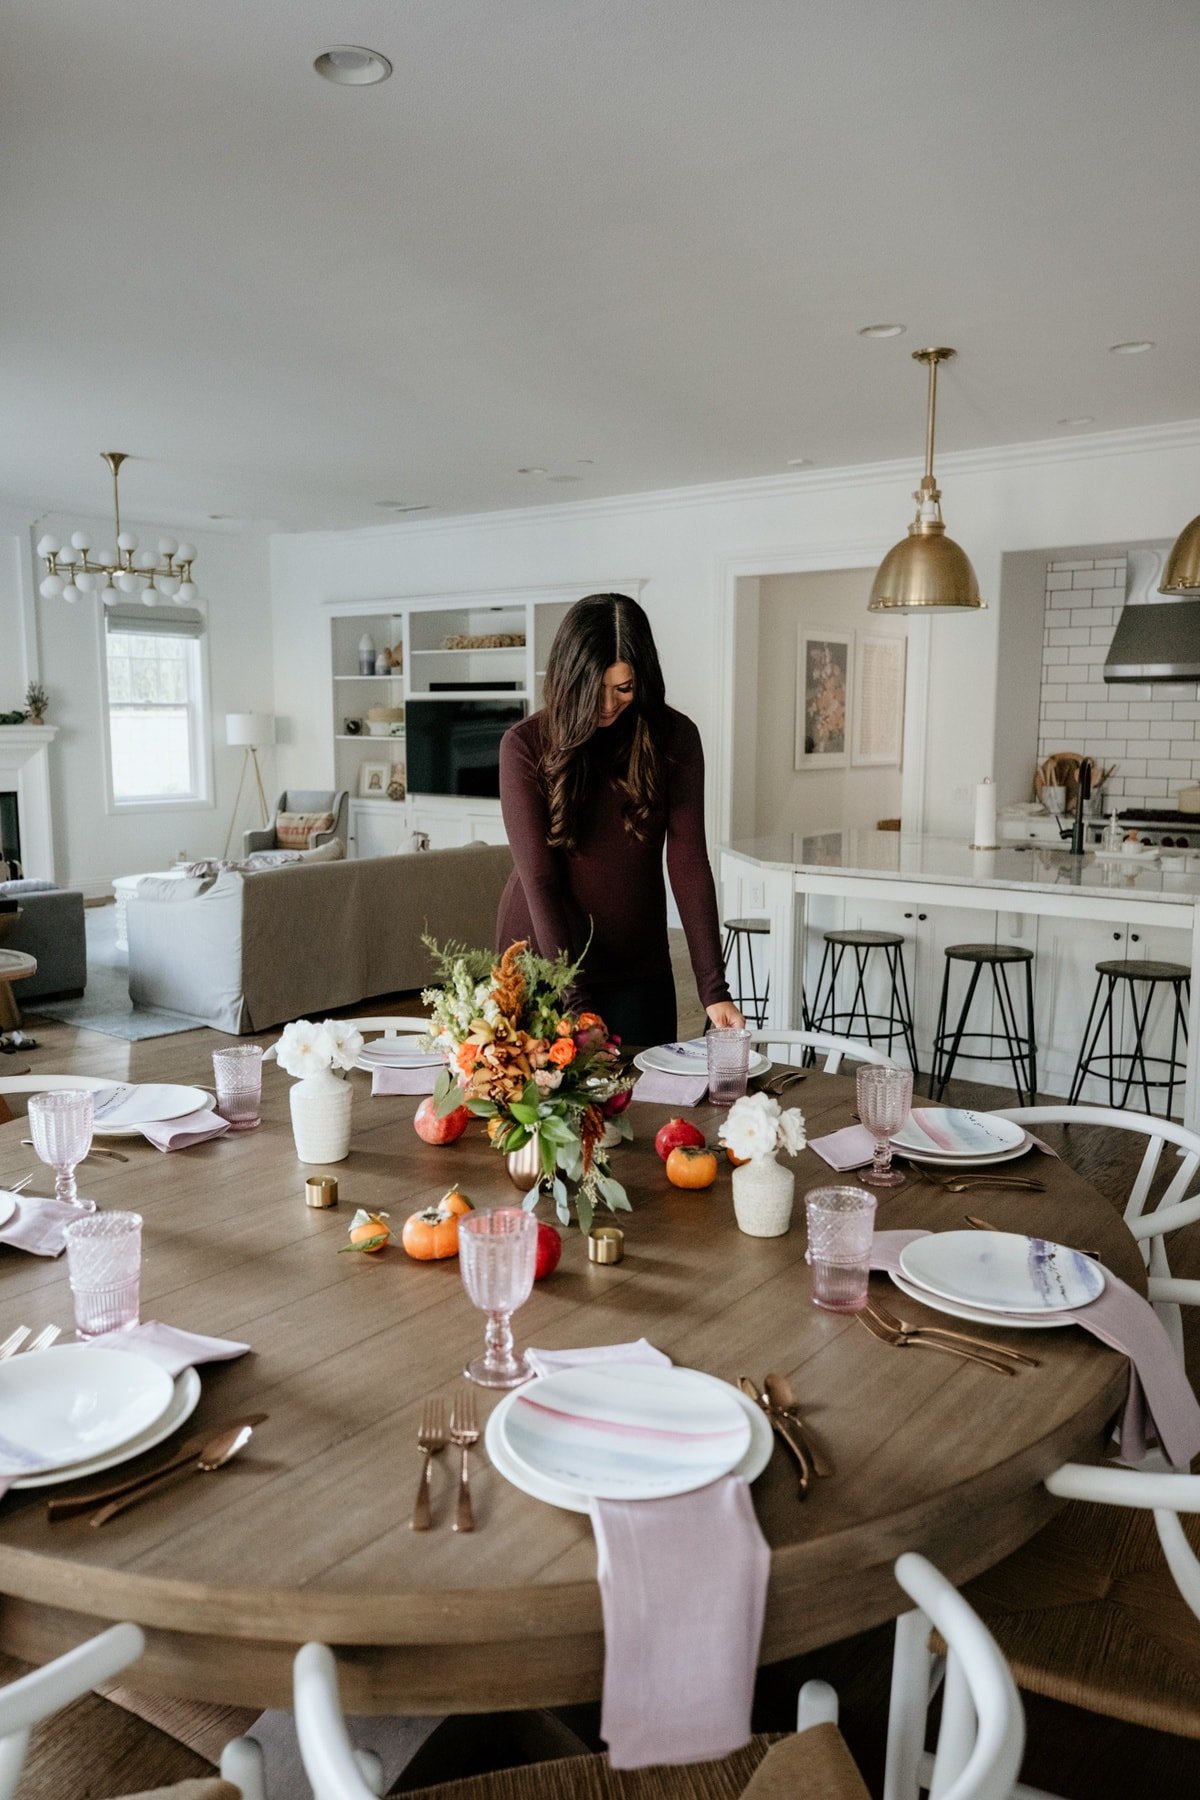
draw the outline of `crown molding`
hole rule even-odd
[[[718,506],[915,481],[920,476],[921,458],[915,453],[909,458],[678,487],[571,502],[463,514],[362,527],[277,534],[277,542],[299,539],[337,545],[367,541],[420,541],[426,537],[476,530],[515,530],[543,524],[581,523],[660,510]],[[993,473],[1118,457],[1200,449],[1200,419],[1119,431],[1022,442],[957,452],[938,452],[938,473],[954,475]]]

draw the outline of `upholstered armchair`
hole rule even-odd
[[[317,848],[338,838],[345,849],[347,836],[348,790],[308,790],[292,789],[279,794],[275,815],[265,828],[247,830],[243,836],[243,856],[249,856],[252,852],[282,848]],[[287,842],[276,833],[280,815],[332,816],[332,824],[326,828],[313,829],[307,832],[303,843]]]

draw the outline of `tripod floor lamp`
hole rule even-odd
[[[226,717],[226,741],[229,746],[243,748],[243,756],[237,789],[222,857],[227,859],[248,771],[252,769],[263,825],[269,822],[269,812],[258,760],[258,749],[273,746],[275,739],[275,721],[273,715],[258,713],[228,713]]]

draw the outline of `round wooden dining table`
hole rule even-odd
[[[456,1261],[415,1263],[394,1243],[380,1255],[341,1254],[356,1206],[388,1211],[394,1229],[457,1182],[478,1206],[515,1203],[502,1161],[476,1123],[453,1146],[429,1147],[413,1132],[414,1099],[369,1096],[368,1076],[356,1073],[352,1154],[336,1167],[339,1208],[310,1210],[288,1123],[288,1077],[267,1065],[262,1128],[165,1156],[139,1137],[115,1144],[129,1160],[85,1162],[79,1187],[102,1207],[133,1207],[145,1217],[142,1316],[251,1344],[252,1354],[202,1368],[203,1396],[185,1435],[251,1411],[269,1415],[240,1457],[215,1474],[196,1474],[95,1529],[84,1518],[48,1524],[45,1489],[8,1492],[0,1507],[0,1648],[40,1663],[115,1620],[135,1620],[148,1636],[138,1687],[195,1699],[262,1707],[290,1705],[293,1653],[310,1638],[335,1647],[348,1711],[423,1714],[566,1704],[600,1696],[604,1643],[590,1519],[529,1498],[489,1467],[481,1442],[474,1456],[475,1533],[454,1534],[455,1453],[434,1459],[434,1529],[416,1534],[408,1526],[420,1467],[416,1438],[424,1401],[454,1395],[465,1362],[481,1348],[484,1318],[466,1301]],[[669,1109],[639,1102],[631,1110],[636,1138],[612,1154],[632,1201],[621,1264],[591,1264],[577,1226],[567,1231],[561,1263],[514,1318],[518,1342],[556,1349],[648,1339],[677,1362],[728,1380],[785,1373],[835,1471],[799,1501],[793,1468],[779,1445],[751,1492],[773,1559],[761,1661],[797,1654],[890,1619],[907,1605],[890,1571],[902,1550],[921,1550],[957,1583],[995,1563],[1037,1531],[1055,1508],[1042,1477],[1068,1459],[1098,1460],[1127,1385],[1126,1361],[1077,1328],[986,1333],[1040,1359],[1011,1379],[947,1355],[893,1348],[810,1302],[802,1193],[837,1178],[810,1149],[795,1158],[797,1211],[787,1236],[757,1240],[736,1229],[724,1156],[713,1188],[692,1193],[669,1186],[653,1140]],[[904,1186],[880,1196],[878,1226],[960,1228],[965,1211],[1098,1250],[1109,1268],[1145,1291],[1140,1256],[1114,1208],[1064,1162],[1034,1151],[1016,1166],[1044,1188],[951,1193],[913,1167]],[[0,1336],[18,1324],[73,1326],[65,1263],[0,1248]],[[785,1094],[816,1136],[852,1122],[854,1081],[815,1071]],[[31,1167],[20,1117],[0,1129],[0,1188]],[[926,1313],[878,1275],[872,1284],[907,1317]],[[721,1113],[703,1106],[690,1114],[714,1142]],[[167,1445],[90,1486],[165,1460]],[[476,1389],[483,1416],[495,1397]]]

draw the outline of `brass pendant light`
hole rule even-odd
[[[1196,516],[1180,533],[1167,559],[1159,592],[1171,595],[1200,595],[1200,516]]]
[[[980,597],[977,579],[966,553],[946,535],[940,509],[941,494],[933,473],[937,364],[957,354],[952,348],[940,347],[913,351],[913,359],[928,364],[929,374],[925,473],[915,496],[918,512],[905,537],[886,554],[875,576],[867,609],[874,612],[982,609],[987,604]]]

